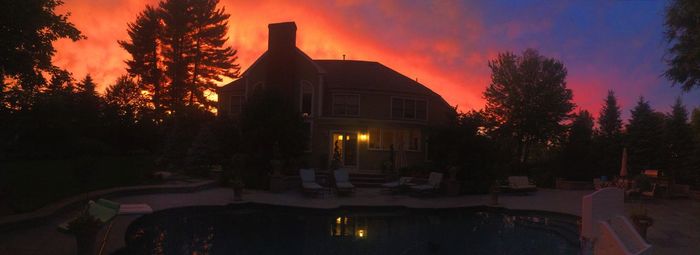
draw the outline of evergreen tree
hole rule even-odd
[[[192,56],[192,75],[188,90],[189,96],[189,104],[192,105],[196,102],[205,106],[210,107],[214,104],[206,97],[208,93],[214,92],[217,87],[215,82],[221,82],[223,77],[237,78],[240,67],[235,63],[237,59],[236,50],[229,46],[223,46],[227,40],[228,20],[230,15],[224,13],[224,8],[216,9],[220,0],[192,0],[192,13],[193,17],[192,32],[193,48],[189,51]]]
[[[611,89],[604,100],[604,104],[600,111],[598,121],[598,128],[595,134],[595,159],[600,164],[596,167],[601,170],[595,172],[596,176],[613,176],[618,174],[621,166],[621,156],[623,148],[622,142],[623,138],[622,129],[621,110],[614,93]]]
[[[700,2],[695,0],[672,0],[666,9],[665,26],[665,37],[667,41],[671,46],[668,50],[668,56],[671,58],[667,60],[668,68],[665,72],[664,75],[675,84],[680,84],[683,89],[687,91],[695,87],[700,86],[700,54],[696,54],[700,49],[700,19],[697,17],[700,12]]]
[[[125,119],[135,122],[136,120],[137,113],[146,107],[145,99],[142,95],[139,87],[132,79],[127,76],[122,76],[118,78],[116,83],[106,88],[104,99],[107,106],[112,108],[118,116],[120,116]]]
[[[691,127],[688,121],[688,113],[680,98],[677,98],[675,103],[672,107],[672,112],[667,118],[665,133],[666,150],[669,162],[668,169],[670,173],[677,181],[686,182],[690,176],[690,171],[692,167],[689,163],[694,148],[693,141],[693,135]]]
[[[635,108],[631,112],[632,116],[627,127],[628,139],[627,138],[629,160],[628,162],[630,173],[637,173],[642,170],[647,169],[660,169],[665,167],[664,163],[664,130],[664,115],[653,110],[648,101],[646,101],[641,96]]]
[[[622,127],[621,110],[617,103],[617,99],[615,96],[614,91],[609,90],[603,106],[600,111],[598,122],[599,128],[599,133],[603,136],[608,138],[612,138],[620,135]]]
[[[562,172],[562,176],[574,180],[589,180],[595,176],[599,176],[601,171],[596,171],[597,168],[592,159],[593,139],[593,133],[594,119],[590,113],[586,110],[582,110],[573,116],[574,119],[570,127],[568,137],[564,146],[561,159],[562,165],[560,168]]]
[[[164,94],[165,88],[163,64],[161,58],[163,26],[161,24],[161,14],[157,9],[147,5],[145,10],[140,13],[135,22],[129,23],[128,33],[131,41],[119,41],[120,46],[126,50],[131,55],[131,59],[126,61],[128,74],[139,78],[138,83],[140,89],[146,91],[151,95],[151,99],[155,114],[157,119],[162,119],[163,109],[162,101]],[[127,85],[125,80],[122,80],[122,84]]]
[[[166,69],[166,75],[170,83],[167,91],[168,95],[168,104],[170,109],[176,111],[182,110],[185,105],[186,96],[188,91],[188,83],[190,80],[189,70],[192,59],[188,51],[194,48],[194,44],[191,36],[193,17],[191,10],[191,0],[166,0],[159,3],[160,11],[164,26],[162,40],[164,45],[162,53],[165,61]]]

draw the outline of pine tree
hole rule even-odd
[[[223,77],[236,78],[240,69],[239,65],[235,63],[237,59],[237,51],[229,46],[223,46],[227,40],[227,31],[229,14],[225,14],[224,8],[216,9],[220,0],[192,0],[192,6],[193,21],[192,26],[192,39],[194,44],[190,54],[192,57],[192,75],[189,89],[189,104],[192,105],[196,102],[208,107],[212,106],[212,102],[207,98],[207,91],[211,94],[217,87],[215,82],[221,82]]]
[[[604,100],[604,104],[600,111],[598,121],[598,127],[595,133],[595,145],[596,149],[594,153],[597,162],[599,163],[597,167],[600,171],[597,171],[596,175],[614,176],[618,174],[621,166],[621,156],[623,148],[622,142],[623,138],[622,129],[621,111],[620,107],[617,103],[617,99],[613,91],[609,90],[607,96]]]
[[[591,160],[593,145],[593,133],[594,119],[590,113],[586,110],[582,110],[573,116],[574,119],[570,127],[568,138],[564,146],[562,153],[562,162],[566,167],[560,168],[564,177],[576,180],[589,180],[595,176],[600,176],[600,172],[596,171],[592,160]]]
[[[694,148],[693,143],[693,136],[691,127],[688,121],[688,113],[680,98],[677,98],[675,103],[672,107],[672,112],[667,118],[665,133],[666,150],[669,163],[669,170],[671,175],[674,176],[677,181],[685,182],[689,177],[689,169],[690,171],[689,159],[692,154]]]
[[[641,96],[635,108],[631,112],[632,116],[629,125],[627,126],[628,136],[629,159],[630,173],[634,173],[646,169],[660,169],[665,167],[663,154],[664,148],[664,115],[652,109],[648,101],[646,101]]]
[[[162,118],[163,110],[163,99],[165,87],[164,78],[164,69],[161,57],[163,27],[161,23],[161,13],[156,9],[151,6],[147,5],[145,10],[140,13],[135,22],[129,24],[128,33],[131,41],[119,41],[120,46],[126,50],[131,55],[131,59],[126,61],[127,65],[127,70],[130,75],[140,78],[138,84],[141,90],[147,91],[151,96],[156,118]]]
[[[177,111],[181,111],[184,105],[188,89],[189,76],[189,69],[192,62],[192,57],[188,55],[188,51],[194,48],[191,35],[193,19],[191,11],[191,0],[166,0],[159,4],[159,8],[164,26],[162,37],[164,47],[162,52],[166,68],[166,75],[170,83],[167,90],[168,96],[168,104],[171,110]]]
[[[600,111],[598,122],[599,126],[599,132],[603,137],[611,138],[620,135],[622,126],[621,113],[620,107],[617,104],[617,100],[615,96],[614,91],[609,90],[606,98],[605,103]]]

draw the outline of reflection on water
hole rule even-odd
[[[374,209],[366,208],[349,210],[323,211],[285,210],[277,208],[262,208],[243,212],[239,209],[220,207],[209,207],[204,209],[176,210],[162,212],[139,219],[130,226],[126,240],[128,245],[123,250],[124,254],[578,254],[577,225],[569,219],[565,220],[540,216],[507,214],[502,212],[491,212],[463,210],[427,210],[413,211],[405,209]]]

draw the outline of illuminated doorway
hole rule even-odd
[[[344,132],[333,132],[331,138],[331,145],[330,158],[331,164],[335,159],[340,163],[340,167],[346,167],[353,168],[357,167],[358,161],[357,152],[358,154],[358,147],[357,145],[358,141],[356,133]]]

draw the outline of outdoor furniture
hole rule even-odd
[[[342,169],[338,169],[334,171],[335,184],[337,192],[345,194],[354,192],[354,190],[355,186],[349,181],[349,174],[346,170]]]
[[[652,184],[652,189],[649,191],[642,191],[641,194],[642,197],[650,199],[654,198],[656,190],[657,184]]]
[[[426,184],[416,185],[410,186],[411,190],[415,192],[423,194],[428,193],[434,193],[438,191],[440,187],[441,181],[442,183],[443,173],[431,172],[429,176],[428,180]]]
[[[399,192],[402,188],[406,188],[407,187],[412,186],[411,182],[413,178],[411,177],[401,177],[397,180],[392,182],[388,182],[381,185],[384,189],[393,192]]]
[[[526,176],[509,176],[508,179],[508,185],[501,186],[501,188],[507,191],[516,192],[523,192],[536,191],[537,187],[531,183],[528,177]]]
[[[119,209],[118,215],[133,215],[144,214],[148,214],[153,212],[153,209],[147,204],[122,204]]]
[[[87,213],[92,216],[99,220],[103,224],[109,222],[115,217],[116,217],[120,209],[120,204],[116,202],[104,199],[100,199],[95,202],[91,200],[88,203]],[[73,221],[78,217],[74,217],[65,222],[58,225],[58,230],[64,232],[69,232],[69,223]]]
[[[324,189],[323,187],[316,182],[315,177],[315,170],[313,169],[300,169],[299,171],[299,175],[301,180],[302,190],[305,194],[318,195],[322,193]]]

